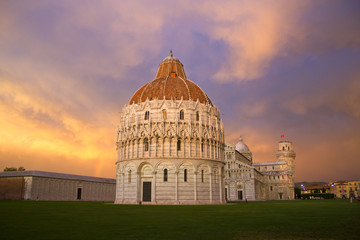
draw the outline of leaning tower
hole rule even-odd
[[[295,161],[296,154],[293,149],[292,142],[290,141],[284,140],[279,142],[279,147],[276,155],[277,157],[277,161],[286,163],[286,169],[283,169],[287,172],[288,178],[288,184],[290,195],[289,194],[290,199],[294,199],[294,189],[295,185],[294,185]]]

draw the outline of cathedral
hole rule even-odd
[[[155,79],[149,82],[137,90],[121,111],[119,127],[117,132],[116,191],[115,204],[223,204],[227,201],[282,199],[293,199],[294,192],[293,175],[293,161],[295,156],[290,141],[280,142],[281,147],[284,146],[284,150],[279,149],[277,162],[271,163],[252,163],[252,153],[241,140],[236,146],[225,144],[223,123],[220,117],[220,112],[207,95],[197,84],[187,78],[182,64],[170,51],[170,56],[166,57],[160,64]]]
[[[296,155],[292,147],[292,142],[286,140],[280,141],[276,156],[277,156],[277,161],[271,162],[253,163],[252,158],[252,154],[248,146],[244,143],[242,138],[240,138],[238,143],[234,146],[226,143],[225,150],[225,198],[229,201],[248,201],[271,200],[293,200],[295,195],[294,190],[294,161]]]

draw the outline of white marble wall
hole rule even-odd
[[[115,197],[115,183],[109,183],[97,182],[78,180],[63,179],[43,177],[37,177],[34,176],[30,177],[25,177],[25,191],[24,200],[41,200],[64,201],[78,201],[77,194],[78,188],[81,188],[81,201],[114,201]]]
[[[117,179],[117,195],[115,203],[122,204],[154,204],[217,204],[224,203],[223,186],[223,177],[221,170],[223,163],[219,161],[199,160],[169,159],[148,159],[146,162],[139,160],[122,161],[118,166],[117,175],[121,177]],[[143,192],[142,186],[144,181],[152,183],[151,202],[144,202],[142,198]],[[129,172],[135,170],[136,174],[131,179],[130,183],[128,178]],[[167,169],[168,175],[166,182],[164,178],[164,170]],[[184,173],[185,168],[187,171],[187,176],[185,180]]]
[[[145,204],[199,204],[224,203],[222,168],[224,164],[224,141],[223,126],[218,109],[214,106],[193,101],[173,100],[148,100],[144,103],[127,105],[122,109],[117,138],[117,170],[116,203],[123,204],[137,204],[141,202]],[[151,202],[143,202],[142,187],[144,182],[151,182]],[[168,179],[164,182],[164,169],[168,170]],[[180,118],[180,111],[184,111],[184,119]],[[184,182],[184,172],[187,168],[187,178]],[[129,182],[128,176],[130,171],[133,179]]]

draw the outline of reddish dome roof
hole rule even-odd
[[[170,56],[165,58],[159,66],[158,71],[154,80],[146,84],[139,89],[135,93],[130,100],[129,104],[144,102],[148,99],[150,100],[157,99],[165,99],[167,100],[178,99],[199,101],[204,104],[208,104],[212,105],[212,102],[202,89],[198,85],[191,81],[187,79],[186,75],[183,68],[182,64],[177,58],[173,57],[172,52],[170,52]]]

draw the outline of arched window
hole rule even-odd
[[[285,150],[285,147],[283,145],[283,150]]]
[[[214,174],[214,182],[217,183],[218,183],[218,181],[217,178],[218,180],[217,172],[215,169]]]
[[[184,111],[182,110],[180,110],[180,120],[184,120]]]
[[[149,150],[149,147],[148,140],[149,139],[145,138],[143,144],[144,146],[144,150],[145,152]]]
[[[204,170],[201,170],[201,182],[204,182]]]
[[[167,182],[168,180],[168,170],[166,169],[164,169],[164,182]]]
[[[149,111],[146,111],[145,114],[144,120],[148,120],[149,118]]]
[[[187,169],[184,169],[184,182],[187,182]]]
[[[181,149],[181,141],[182,140],[178,139],[177,144],[177,150],[180,151]]]
[[[201,146],[201,152],[204,152],[204,143],[202,141]]]
[[[163,118],[164,120],[167,119],[167,111],[165,109],[161,112],[163,112]]]
[[[199,121],[199,111],[197,111],[196,114],[196,121]]]
[[[273,187],[271,185],[270,187],[270,191],[273,191]]]
[[[129,170],[128,175],[128,183],[131,183],[131,170]]]

